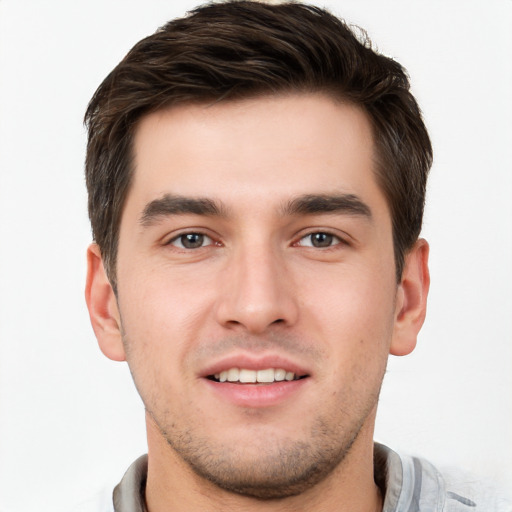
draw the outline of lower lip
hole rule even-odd
[[[225,382],[222,383],[208,379],[203,379],[207,386],[218,396],[236,406],[252,408],[260,408],[278,405],[289,399],[307,384],[308,378],[298,380],[275,382],[271,384],[241,384]]]

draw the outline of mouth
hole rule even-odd
[[[207,379],[217,382],[222,383],[226,382],[245,385],[246,384],[255,384],[268,385],[277,382],[289,382],[304,379],[309,375],[297,373],[281,368],[269,368],[256,370],[244,368],[233,367],[207,376]]]
[[[201,380],[206,386],[210,397],[221,400],[221,403],[227,403],[231,406],[241,407],[245,410],[250,409],[263,409],[293,403],[302,396],[313,380],[311,371],[291,358],[281,356],[277,354],[253,354],[241,352],[224,357],[212,363],[200,373]]]

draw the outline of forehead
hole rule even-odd
[[[141,209],[149,201],[168,193],[187,196],[215,197],[228,204],[233,203],[269,205],[272,200],[307,193],[349,193],[358,195],[379,194],[373,172],[374,164],[372,130],[366,115],[358,107],[318,94],[295,94],[284,96],[274,96],[208,105],[185,105],[159,111],[146,116],[139,123],[134,139],[134,177],[128,201],[136,201]]]

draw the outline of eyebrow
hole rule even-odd
[[[282,216],[305,215],[312,215],[326,213],[342,213],[364,217],[371,219],[372,215],[369,206],[353,194],[307,194],[296,198],[285,204],[281,211]],[[145,207],[140,218],[140,224],[145,227],[151,226],[163,217],[175,215],[184,215],[189,214],[216,217],[227,217],[227,208],[221,203],[208,198],[196,198],[167,194],[162,197],[149,202]]]
[[[145,207],[140,218],[140,222],[143,226],[147,227],[153,224],[163,217],[174,215],[183,215],[190,214],[208,216],[217,216],[222,217],[226,216],[225,208],[220,204],[208,198],[194,198],[167,194],[162,197],[149,202]]]
[[[365,217],[371,220],[372,216],[370,207],[357,196],[353,194],[309,194],[298,197],[292,200],[285,205],[283,209],[283,215],[291,215],[303,214],[310,215],[326,213],[342,213],[352,215]]]

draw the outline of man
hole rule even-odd
[[[319,510],[324,511],[501,510],[498,499],[442,475],[426,461],[403,457],[372,441],[378,397],[389,353],[402,356],[412,351],[424,319],[429,282],[427,242],[420,238],[426,180],[433,156],[430,141],[403,68],[394,61],[375,53],[340,21],[321,9],[298,4],[267,5],[254,2],[229,2],[202,7],[138,43],[96,91],[85,116],[89,134],[86,168],[90,215],[95,242],[89,247],[86,297],[92,324],[102,350],[110,359],[127,361],[146,409],[148,455],[136,461],[112,494],[115,511],[214,510]]]

